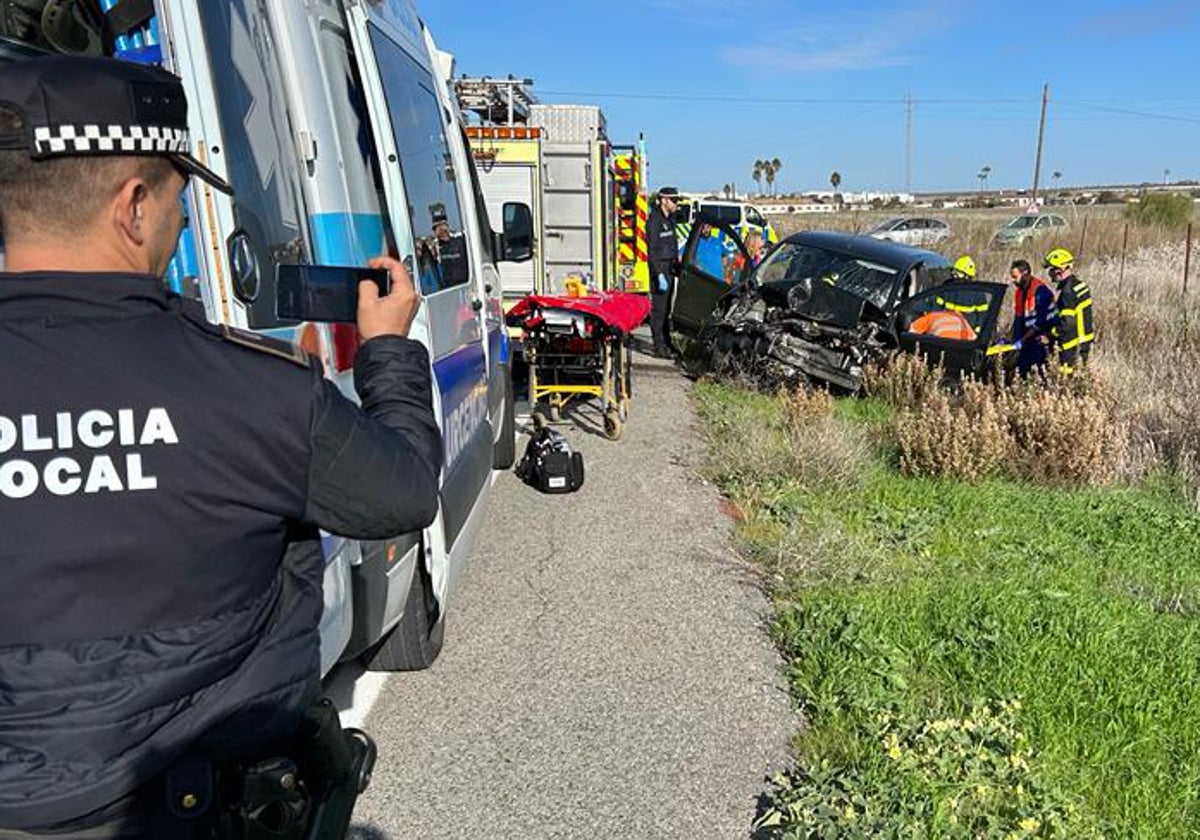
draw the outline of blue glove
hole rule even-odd
[[[669,286],[669,282],[665,274],[659,273],[656,280],[656,291],[659,293],[667,293]]]

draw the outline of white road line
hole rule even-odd
[[[334,703],[338,709],[341,722],[344,727],[366,728],[365,724],[370,713],[377,702],[390,675],[386,673],[366,671],[359,663],[347,663],[337,667],[326,680],[324,686],[326,694]]]

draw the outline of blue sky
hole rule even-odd
[[[843,175],[843,190],[901,189],[905,182],[905,92],[914,98],[913,188],[920,190],[976,187],[979,168],[992,166],[991,187],[1026,187],[1032,180],[1042,83],[1050,83],[1051,93],[1043,171],[1061,170],[1063,185],[1153,181],[1200,178],[1200,2],[1196,0],[1007,0],[874,0],[747,2],[740,0],[632,0],[625,2],[510,0],[417,0],[441,48],[455,53],[462,74],[531,76],[542,102],[594,102],[604,108],[613,142],[632,143],[644,131],[649,147],[651,184],[706,190],[734,180],[742,190],[750,186],[753,160],[778,156],[783,162],[776,187],[786,190],[823,187],[834,168]]]

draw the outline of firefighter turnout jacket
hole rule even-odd
[[[1058,320],[1054,330],[1054,336],[1060,352],[1060,362],[1071,369],[1078,360],[1086,361],[1095,336],[1093,327],[1092,294],[1089,285],[1073,274],[1060,280],[1057,285],[1057,300]]]
[[[162,774],[180,759],[246,756],[292,734],[301,714],[319,692],[319,637],[324,563],[318,528],[352,538],[381,539],[422,528],[435,518],[442,443],[431,405],[430,361],[423,345],[399,336],[378,336],[360,347],[354,373],[362,409],[345,399],[302,352],[207,324],[201,307],[169,294],[155,276],[50,273],[0,274],[0,527],[4,542],[0,575],[0,831],[87,826],[160,792]]]
[[[651,277],[651,285],[654,289],[655,279],[660,273],[670,277],[672,266],[679,258],[679,247],[673,223],[656,204],[650,211],[647,222],[646,233],[648,248],[648,259]]]

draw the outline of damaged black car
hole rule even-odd
[[[715,373],[740,372],[774,382],[811,382],[854,393],[860,390],[865,367],[897,350],[915,352],[944,367],[949,376],[985,375],[991,366],[992,346],[1007,288],[1004,284],[958,280],[948,260],[939,254],[867,237],[829,232],[801,232],[781,241],[755,267],[735,232],[723,224],[695,225],[683,250],[671,313],[673,329],[691,339],[702,366]],[[713,258],[714,239],[721,259]]]

